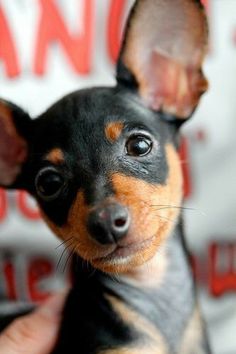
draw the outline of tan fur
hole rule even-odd
[[[179,354],[203,354],[203,352],[200,347],[203,336],[202,329],[202,321],[199,309],[197,308],[196,308],[186,328],[183,338],[180,350],[179,349]],[[193,350],[194,347],[194,352]]]
[[[64,162],[64,155],[61,149],[57,148],[55,148],[51,150],[45,157],[45,159],[52,163],[58,165],[56,164],[60,164]]]
[[[69,240],[68,244],[73,251],[78,253],[83,259],[88,260],[93,264],[93,259],[104,256],[109,252],[114,250],[115,245],[102,245],[96,242],[88,233],[86,223],[90,212],[94,208],[89,208],[85,201],[83,192],[79,191],[71,208],[69,212],[68,218],[66,223],[64,226],[60,227],[56,225],[41,211],[43,217],[45,221],[55,234],[63,240]]]
[[[134,267],[139,266],[153,257],[157,250],[163,243],[173,228],[179,212],[178,208],[168,208],[168,205],[173,206],[180,206],[182,197],[182,174],[178,154],[172,145],[167,145],[166,150],[167,160],[169,168],[169,175],[165,185],[153,185],[135,177],[131,177],[116,173],[112,177],[112,181],[116,194],[116,200],[122,204],[128,207],[131,215],[131,225],[126,240],[127,243],[134,243],[143,242],[152,238],[152,242],[131,258],[127,266],[126,264],[118,265],[114,264],[96,264],[99,268],[102,266],[109,271],[126,272]]]
[[[114,122],[111,122],[106,125],[105,130],[105,135],[108,140],[112,142],[113,142],[117,141],[121,133],[123,128],[124,128],[124,124],[122,122],[118,121]]]
[[[169,174],[165,185],[154,185],[139,179],[122,175],[117,173],[113,174],[111,179],[116,193],[115,197],[106,199],[103,203],[118,202],[125,206],[129,209],[131,216],[131,224],[129,232],[122,242],[125,242],[125,246],[129,244],[140,244],[140,248],[125,262],[121,264],[114,262],[106,262],[105,257],[115,249],[115,245],[101,245],[91,238],[87,230],[86,224],[89,213],[92,209],[87,206],[84,200],[84,196],[82,192],[78,192],[77,196],[69,212],[67,223],[62,228],[55,225],[44,215],[45,220],[54,232],[56,234],[64,240],[71,238],[71,248],[75,250],[84,259],[89,261],[97,268],[107,272],[128,273],[134,267],[139,266],[152,258],[167,238],[174,226],[179,212],[179,208],[168,208],[168,205],[173,206],[179,206],[182,198],[182,174],[178,155],[175,149],[171,144],[166,147],[166,153],[169,170]]]
[[[168,352],[166,344],[164,339],[160,332],[148,321],[142,316],[127,306],[121,301],[114,297],[110,295],[106,295],[106,297],[111,304],[115,312],[121,317],[124,322],[144,335],[144,341],[136,343],[133,347],[129,347],[114,349],[106,350],[99,353],[100,354],[163,354],[167,354]]]

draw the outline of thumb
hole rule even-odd
[[[49,297],[47,301],[35,311],[31,314],[22,317],[15,320],[0,336],[0,354],[49,354],[55,345],[60,324],[62,309],[65,301],[66,293],[59,293]]]

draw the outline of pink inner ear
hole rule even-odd
[[[6,107],[0,104],[0,184],[6,186],[10,186],[16,179],[21,170],[21,167],[27,156],[27,145],[25,141],[17,132],[12,119],[10,110]]]
[[[186,118],[190,116],[193,110],[197,105],[200,97],[207,87],[207,83],[200,70],[191,67],[187,68],[183,66],[183,64],[157,52],[158,51],[153,51],[150,56],[149,62],[146,66],[147,69],[143,70],[143,73],[137,73],[137,78],[138,76],[140,87],[139,85],[140,94],[149,107],[155,110],[162,110],[181,118]]]
[[[203,60],[206,53],[208,34],[206,17],[203,9],[196,0],[151,0],[149,1],[137,0],[133,11],[129,20],[129,24],[126,31],[126,37],[121,52],[120,59],[128,70],[132,73],[138,83],[140,95],[146,105],[155,110],[162,110],[183,119],[188,118],[196,107],[199,101],[201,94],[207,89],[207,82],[204,77],[201,70]]]

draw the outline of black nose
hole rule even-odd
[[[128,211],[126,208],[118,204],[111,204],[106,206],[100,207],[92,211],[89,217],[88,222],[88,229],[92,237],[101,244],[108,244],[115,243],[126,235],[128,231],[130,223],[130,219]]]

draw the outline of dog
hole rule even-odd
[[[33,121],[27,113],[14,104],[4,100],[0,100],[0,185],[5,188],[26,190],[36,199],[44,219],[50,228],[75,254],[73,262],[73,285],[66,302],[60,332],[53,354],[77,353],[84,354],[191,354],[210,353],[204,326],[197,304],[195,288],[182,228],[182,184],[181,163],[178,155],[179,137],[179,128],[194,112],[202,94],[207,90],[207,82],[202,71],[202,63],[207,50],[208,28],[203,6],[199,0],[137,0],[132,9],[126,25],[125,34],[117,63],[116,86],[83,89],[65,96]]]

